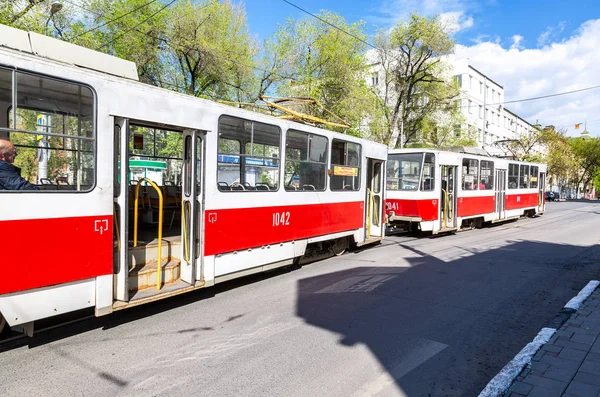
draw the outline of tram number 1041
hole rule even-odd
[[[277,212],[272,214],[272,224],[274,227],[279,226],[285,226],[291,224],[289,223],[290,217],[290,212]]]

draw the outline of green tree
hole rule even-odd
[[[579,137],[570,139],[571,148],[575,159],[575,167],[574,180],[577,191],[577,196],[579,193],[579,188],[583,183],[583,191],[585,192],[588,186],[600,168],[600,138],[587,138]]]
[[[300,20],[288,19],[266,43],[266,50],[270,55],[272,71],[271,78],[275,75],[276,90],[279,95],[290,97],[309,97],[315,99],[323,106],[319,109],[311,108],[311,115],[327,120],[333,121],[330,112],[340,117],[353,126],[348,133],[360,135],[359,126],[369,113],[369,107],[372,103],[371,94],[367,85],[367,64],[364,54],[366,38],[363,21],[349,24],[340,16],[332,12],[322,11],[317,18],[308,18]],[[263,87],[270,84],[263,79]],[[307,109],[296,109],[307,113]],[[289,81],[282,76],[290,77]]]
[[[438,110],[444,110],[456,115],[450,104],[459,96],[458,86],[447,82],[450,71],[450,67],[442,58],[452,53],[454,48],[454,43],[438,17],[428,18],[413,14],[408,20],[401,22],[390,31],[381,31],[375,39],[376,49],[373,54],[373,66],[383,71],[380,82],[375,91],[377,97],[378,115],[383,117],[381,136],[383,141],[391,148],[402,147],[412,140],[419,143],[419,133],[426,129],[430,131],[449,129],[460,123],[460,120],[452,117],[442,125],[435,115]]]
[[[227,0],[222,2],[211,1],[183,1],[178,3],[170,14],[167,22],[168,32],[164,37],[168,47],[166,59],[171,65],[169,69],[175,76],[176,84],[184,89],[190,95],[243,102],[256,95],[254,72],[255,66],[254,57],[259,49],[250,36],[243,8]]]

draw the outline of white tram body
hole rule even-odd
[[[485,222],[496,222],[543,213],[545,208],[545,198],[544,194],[547,165],[510,160],[488,156],[481,150],[446,151],[422,149],[398,149],[389,151],[386,178],[386,218],[387,224],[437,233],[447,231],[454,231],[466,226],[471,227],[479,227]]]
[[[0,137],[15,142],[20,157],[31,162],[40,184],[40,191],[0,191],[0,240],[2,244],[3,275],[0,279],[0,313],[10,326],[32,327],[32,321],[92,306],[98,315],[212,285],[221,281],[285,265],[306,254],[308,248],[329,244],[339,251],[352,242],[359,245],[383,239],[384,192],[386,146],[349,136],[169,91],[138,82],[135,64],[33,33],[0,26]],[[163,186],[152,187],[148,179],[139,184],[127,166],[134,159],[139,164],[147,161],[156,173],[165,167]],[[138,233],[141,242],[133,248],[136,200],[139,208],[137,223],[147,223]],[[159,236],[156,221],[165,223]],[[163,210],[158,211],[162,194]],[[54,182],[62,178],[66,186]]]

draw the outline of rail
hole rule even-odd
[[[158,245],[157,278],[157,282],[156,286],[157,290],[160,290],[161,280],[162,249],[162,237],[163,215],[163,196],[159,187],[151,180],[147,178],[140,178],[136,185],[134,207],[134,239],[133,246],[137,247],[138,219],[139,190],[141,183],[145,181],[149,183],[154,188],[158,195],[159,199],[159,209],[158,232]]]
[[[448,202],[448,194],[446,190],[442,188],[443,189],[441,189],[444,196],[443,211],[443,217],[444,229],[447,228],[447,216],[448,210],[447,212]]]

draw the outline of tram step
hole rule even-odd
[[[130,270],[149,263],[154,263],[155,267],[158,259],[158,243],[154,241],[148,244],[142,244],[135,247],[129,247],[129,266]],[[169,260],[167,261],[179,260],[181,255],[181,241],[175,241],[163,240],[161,250],[161,255],[162,261]]]
[[[139,265],[130,270],[129,275],[129,292],[142,290],[147,288],[156,287],[158,269],[157,268],[157,262],[152,263],[147,263],[143,265]],[[180,278],[180,259],[170,260],[164,259],[161,265],[161,285],[171,284]]]

